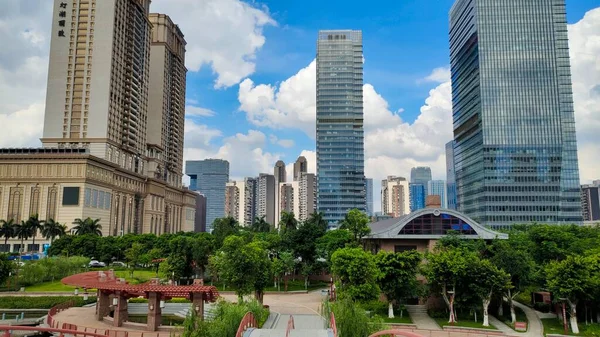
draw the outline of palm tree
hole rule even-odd
[[[297,229],[297,226],[298,222],[295,217],[294,213],[292,212],[283,211],[281,217],[281,219],[279,223],[279,227],[284,230],[293,230]]]
[[[54,219],[50,219],[46,221],[45,222],[43,228],[42,227],[41,232],[42,234],[45,238],[50,240],[51,245],[56,237],[60,237],[66,235],[66,225],[57,222],[56,223]]]
[[[43,220],[39,220],[38,214],[34,214],[36,215],[31,215],[27,221],[28,226],[31,234],[31,236],[33,239],[32,243],[34,247],[35,245],[35,239],[38,233],[38,230],[42,230],[44,221]]]
[[[4,244],[6,247],[8,239],[11,238],[15,237],[15,226],[14,221],[15,220],[11,219],[7,221],[3,220],[0,220],[1,225],[0,228],[0,238],[4,236]]]
[[[270,224],[265,221],[265,216],[260,217],[256,216],[254,220],[251,227],[254,232],[268,232],[272,229],[271,228]]]
[[[15,225],[15,236],[19,239],[21,240],[21,249],[25,252],[24,241],[28,239],[32,236],[33,232],[30,227],[29,223],[25,221],[21,221],[21,224],[19,224]]]
[[[75,225],[72,229],[74,230],[76,235],[92,234],[93,235],[102,236],[102,225],[99,223],[101,219],[96,219],[94,220],[89,217],[84,220],[78,218],[72,223]]]

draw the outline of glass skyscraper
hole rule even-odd
[[[206,232],[212,232],[214,220],[225,216],[225,196],[226,184],[229,180],[229,161],[218,159],[207,159],[198,161],[186,161],[186,166],[185,171],[186,175],[190,176],[190,189],[202,193],[206,199]]]
[[[422,184],[415,184],[411,183],[409,185],[409,189],[410,211],[413,212],[425,208],[426,191],[426,187]]]
[[[520,223],[580,223],[582,219],[574,116],[565,6],[565,0],[524,1],[520,0],[456,0],[450,12],[450,43],[454,132],[454,159],[459,209],[479,223],[496,227]]]
[[[373,179],[371,178],[366,178],[365,180],[366,192],[366,212],[368,216],[373,216],[374,211],[373,208]]]
[[[447,202],[447,195],[446,182],[443,180],[431,180],[427,182],[427,188],[426,195],[429,196],[436,195],[440,196],[440,200],[441,206],[442,208],[446,208],[448,207]]]
[[[456,185],[454,163],[454,141],[449,141],[445,146],[446,157],[447,181],[447,208],[451,209],[456,210],[458,202],[456,194]]]
[[[413,167],[411,170],[411,174],[410,183],[427,185],[428,181],[432,180],[432,176],[431,169],[430,167]]]
[[[366,200],[364,168],[363,93],[363,67],[362,32],[353,30],[328,30],[319,32],[317,44],[316,123],[317,193],[317,210],[324,213],[324,218],[332,226],[336,226],[349,210],[356,208],[366,212]]]

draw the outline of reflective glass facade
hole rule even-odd
[[[373,208],[373,179],[371,178],[367,178],[365,179],[366,189],[366,212],[368,216],[373,216],[374,211]]]
[[[366,199],[364,169],[363,90],[362,32],[351,30],[319,31],[317,46],[316,146],[317,156],[317,210],[324,213],[324,218],[332,226],[336,226],[344,217],[349,210],[355,208],[366,212]]]
[[[427,182],[427,189],[426,194],[427,196],[436,195],[440,196],[441,207],[443,208],[447,208],[448,207],[447,203],[446,186],[446,182],[443,180],[432,180]]]
[[[226,184],[229,180],[229,161],[218,159],[207,159],[198,161],[186,161],[186,166],[185,171],[186,175],[190,176],[190,190],[197,191],[204,195],[206,200],[206,232],[212,232],[214,220],[225,216],[225,194]]]
[[[413,212],[425,208],[426,190],[425,185],[421,184],[412,184],[412,182],[409,186],[410,204],[410,211]]]
[[[518,223],[542,222],[547,223],[580,223],[582,219],[574,117],[565,8],[564,0],[525,1],[520,0],[457,0],[450,13],[450,43],[454,132],[454,161],[459,209],[478,222],[495,228]]]
[[[430,167],[413,167],[411,170],[411,174],[410,183],[427,185],[428,181],[432,180],[432,176],[431,169]]]
[[[454,141],[451,141],[446,144],[445,148],[446,156],[447,182],[447,208],[451,209],[456,210],[458,201],[456,195],[455,169],[454,168]]]

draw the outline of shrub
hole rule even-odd
[[[23,296],[5,296],[0,298],[0,308],[7,309],[49,309],[57,305],[70,301],[74,301],[74,306],[81,306],[96,302],[96,297],[89,297],[87,301],[84,301],[82,297],[74,296],[41,296],[37,297]]]
[[[327,323],[329,321],[330,313],[333,312],[335,317],[339,337],[367,336],[377,331],[383,330],[383,326],[381,318],[377,317],[369,317],[363,307],[357,303],[346,298],[333,303],[326,301],[323,302],[322,311],[323,316]],[[373,302],[369,302],[374,307],[378,306]]]
[[[55,281],[70,275],[84,271],[90,260],[84,257],[75,256],[71,257],[63,257],[47,258],[36,261],[29,262],[22,266],[19,272],[20,282],[23,286],[28,286],[45,282]]]

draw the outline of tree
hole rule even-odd
[[[260,217],[255,217],[251,226],[252,231],[257,232],[270,232],[271,230],[271,225],[265,221],[265,217],[264,215]]]
[[[469,262],[470,261],[478,258],[476,254],[463,248],[454,248],[450,249],[438,249],[433,253],[426,255],[427,263],[424,267],[424,272],[431,287],[441,294],[450,312],[449,323],[456,323],[454,304],[457,293],[459,283],[464,279],[467,274]]]
[[[14,266],[14,264],[12,261],[8,260],[8,255],[6,254],[0,254],[0,284],[3,284],[8,278],[13,270]]]
[[[133,279],[134,272],[138,263],[140,263],[140,259],[142,256],[144,252],[144,248],[142,244],[137,242],[136,242],[132,244],[131,248],[127,249],[125,252],[125,256],[130,268],[131,268],[131,276]]]
[[[222,218],[218,218],[214,220],[213,225],[213,230],[212,234],[214,235],[215,239],[215,248],[220,248],[223,244],[225,238],[231,235],[237,235],[239,232],[239,225],[236,219],[232,217],[226,217]]]
[[[293,212],[282,211],[280,223],[279,221],[279,228],[284,231],[293,230],[297,229],[298,225],[298,221],[297,221]]]
[[[278,257],[274,258],[272,267],[274,276],[276,278],[276,282],[275,286],[276,286],[279,292],[280,289],[280,281],[283,276],[285,280],[285,289],[287,292],[287,276],[294,271],[295,263],[294,257],[291,252],[285,252],[281,252]]]
[[[346,214],[344,219],[341,223],[341,229],[346,229],[350,231],[353,235],[356,242],[361,242],[362,238],[370,233],[370,227],[368,226],[369,220],[368,216],[364,213],[357,209],[352,209]]]
[[[21,224],[16,225],[15,228],[15,236],[19,239],[21,240],[21,247],[22,251],[25,251],[24,245],[24,241],[28,239],[32,236],[32,231],[30,227],[28,222],[22,221],[21,220]]]
[[[45,221],[41,230],[43,237],[50,240],[51,245],[56,237],[61,237],[66,235],[66,225],[61,224],[57,222],[53,219],[48,219],[50,220]]]
[[[384,294],[385,294],[389,304],[388,315],[389,318],[394,318],[393,302],[399,303],[403,299],[416,295],[418,284],[416,277],[419,267],[423,257],[418,251],[412,250],[399,253],[380,251],[375,257],[376,264],[379,270],[378,284]]]
[[[593,292],[594,283],[592,269],[590,265],[591,260],[579,255],[571,255],[562,261],[552,261],[546,268],[548,290],[552,292],[555,298],[559,299],[563,299],[569,304],[570,312],[570,320],[572,332],[578,335],[579,331],[577,321],[577,313],[576,308],[579,301],[588,299]]]
[[[380,293],[377,282],[379,272],[374,260],[374,256],[360,248],[344,248],[335,252],[331,259],[331,271],[336,279],[336,283],[341,297],[349,298],[355,301],[367,301],[377,299]]]
[[[192,258],[194,266],[200,271],[195,274],[201,278],[203,278],[205,269],[209,262],[209,255],[213,252],[214,248],[214,237],[209,233],[198,233],[193,239],[192,248]]]
[[[90,234],[100,236],[102,236],[102,225],[99,223],[102,219],[92,219],[89,217],[84,220],[77,218],[73,223],[75,226],[71,229],[73,229],[76,235],[81,235]]]
[[[42,230],[44,221],[43,220],[39,220],[38,214],[33,214],[35,215],[31,215],[27,221],[28,226],[31,233],[32,241],[32,243],[35,247],[35,239],[38,233],[38,230]]]
[[[487,259],[477,259],[469,261],[468,276],[475,281],[470,284],[473,290],[482,301],[483,313],[483,326],[489,326],[489,319],[488,308],[494,293],[504,293],[505,290],[511,287],[510,282],[510,276],[505,271],[500,269]]]
[[[15,220],[11,219],[7,221],[3,220],[0,221],[1,224],[0,229],[0,238],[4,237],[4,243],[6,247],[8,239],[15,237],[16,233],[15,232],[15,226],[14,221]]]
[[[514,304],[514,299],[518,294],[526,289],[533,282],[534,278],[535,263],[531,255],[527,249],[517,241],[516,236],[511,234],[508,240],[495,240],[491,246],[492,256],[490,260],[497,267],[505,271],[510,275],[512,287],[506,288],[506,299],[508,300],[512,323],[516,323],[516,314]],[[501,315],[501,311],[504,294],[500,296],[499,314]]]
[[[352,247],[356,248],[357,246],[353,236],[348,230],[342,229],[334,229],[326,232],[325,235],[317,239],[317,252],[318,256],[323,257],[329,264],[332,254],[339,249],[347,247]]]

